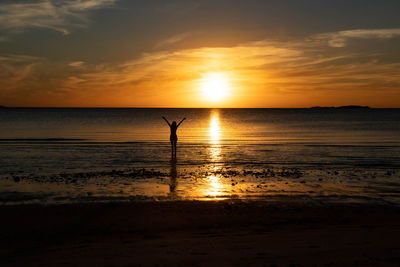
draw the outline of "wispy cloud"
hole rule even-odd
[[[395,28],[393,29],[364,29],[348,30],[330,33],[321,34],[314,37],[316,39],[324,39],[328,40],[329,45],[333,47],[346,47],[348,39],[352,38],[365,39],[387,39],[395,37],[400,35],[400,28]]]
[[[0,55],[0,88],[1,86],[0,95],[3,99],[7,95],[11,95],[15,94],[20,95],[22,90],[25,88],[36,88],[38,83],[37,82],[37,77],[35,77],[35,68],[43,62],[42,58],[24,55]]]
[[[78,68],[83,66],[85,63],[84,61],[73,61],[75,62],[70,62],[68,65],[72,67]]]
[[[0,78],[0,97],[3,88],[8,88],[3,97],[11,102],[15,99],[42,99],[41,105],[105,106],[203,106],[200,85],[202,75],[209,72],[225,72],[230,79],[231,97],[225,101],[227,106],[250,106],[257,107],[280,106],[293,107],[319,105],[364,104],[375,106],[384,105],[398,106],[400,102],[400,63],[395,61],[382,61],[379,54],[344,51],[326,48],[326,43],[305,41],[289,42],[275,42],[265,40],[229,47],[204,47],[192,49],[168,50],[146,53],[138,58],[118,63],[92,64],[80,61],[59,63],[50,63],[38,58],[8,56],[0,57],[0,71],[12,70],[14,80]]]
[[[157,44],[156,44],[155,48],[159,48],[166,47],[173,45],[182,41],[192,35],[192,33],[181,33],[183,34],[178,34],[161,41]]]
[[[3,3],[0,4],[0,30],[14,33],[23,31],[29,28],[44,28],[51,29],[68,35],[73,28],[85,27],[89,21],[85,13],[91,10],[105,7],[114,4],[117,0],[68,0],[64,1],[50,0],[43,0],[39,1],[32,1],[21,3],[20,1],[17,3],[13,2]]]

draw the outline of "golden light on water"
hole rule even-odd
[[[221,133],[221,129],[220,125],[219,114],[217,110],[213,110],[215,111],[212,111],[210,121],[209,132],[210,142],[213,144],[218,144],[220,143]]]
[[[225,188],[224,184],[221,183],[219,177],[212,175],[208,177],[208,187],[206,191],[206,193],[208,196],[215,197],[221,196],[226,189]]]
[[[221,169],[221,158],[222,160],[221,151],[221,141],[222,129],[221,131],[219,112],[218,110],[213,110],[210,115],[209,132],[210,146],[209,150],[209,154],[210,158],[213,163],[212,167],[212,171],[216,172]],[[221,182],[221,178],[216,175],[211,175],[207,177],[207,186],[204,191],[207,196],[216,197],[223,195],[227,189],[225,184]]]
[[[229,92],[229,81],[228,77],[225,73],[219,72],[211,72],[213,73],[208,73],[204,74],[202,79],[201,82],[201,88],[203,92],[204,98],[208,101],[215,102],[219,102],[223,100],[228,96]]]
[[[210,148],[210,155],[212,162],[216,162],[220,161],[221,157],[221,143],[220,145],[221,137],[221,133],[222,133],[220,125],[219,112],[218,110],[213,110],[211,114],[209,128],[209,137],[211,145]],[[216,170],[217,166],[214,166],[214,170]]]

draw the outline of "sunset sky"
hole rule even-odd
[[[16,1],[0,1],[0,105],[41,107],[285,107],[337,106],[354,104],[376,107],[400,107],[400,0],[297,1],[293,0],[259,1],[251,0],[241,1],[229,0],[140,1],[124,0]]]

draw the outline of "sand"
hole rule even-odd
[[[337,266],[355,265],[366,266],[400,266],[400,208],[392,205],[327,203],[310,203],[299,200],[285,201],[231,201],[185,201],[75,204],[53,205],[48,206],[36,205],[1,206],[0,266],[60,266],[123,266],[142,265],[221,266],[225,265],[274,266],[308,266],[312,265]]]

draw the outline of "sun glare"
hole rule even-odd
[[[205,97],[207,101],[211,101],[215,102],[223,100],[228,94],[229,89],[229,85],[227,76],[223,73],[206,73],[208,74],[204,74],[202,81],[202,89],[204,96]]]

